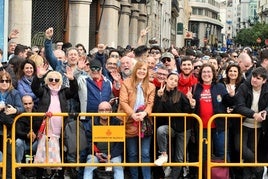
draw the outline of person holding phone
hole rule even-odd
[[[252,76],[250,80],[246,80],[243,84],[241,84],[235,97],[236,99],[236,103],[235,112],[245,116],[242,125],[235,135],[235,146],[236,150],[240,151],[240,130],[242,130],[242,155],[244,162],[256,162],[255,155],[255,145],[257,145],[260,137],[262,124],[266,121],[266,117],[268,109],[268,88],[267,79],[268,77],[266,69],[263,67],[258,67],[252,71]],[[243,170],[243,178],[252,178],[252,177],[261,179],[263,174],[263,167],[244,167]],[[255,141],[255,133],[257,129],[257,141]]]

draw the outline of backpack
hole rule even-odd
[[[79,121],[75,120],[75,121],[68,122],[65,127],[64,134],[64,145],[65,145],[67,149],[67,153],[69,154],[73,154],[77,152],[77,144],[76,146],[77,140],[76,142],[77,136],[77,131],[76,133],[77,126],[77,122],[79,122],[79,150],[82,151],[86,149],[87,147],[87,138],[85,129],[83,124]]]

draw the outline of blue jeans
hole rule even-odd
[[[190,138],[191,130],[186,130],[186,138],[184,135],[184,131],[182,132],[177,132],[171,128],[171,136],[172,138],[175,137],[175,145],[171,144],[171,147],[174,147],[174,156],[172,157],[174,160],[174,162],[183,162],[184,157],[184,153],[187,151],[184,151],[184,140],[186,140],[186,147],[188,143]],[[169,131],[168,132],[169,126],[167,125],[162,125],[164,126],[160,126],[157,130],[157,141],[159,148],[159,152],[167,152],[167,147]],[[172,169],[171,178],[178,178],[179,174],[180,176],[181,168],[183,167],[173,167]]]
[[[222,158],[223,160],[225,153],[225,137],[226,135],[224,130],[211,129],[212,134],[213,154],[218,158]],[[204,141],[203,144],[203,158],[206,162],[207,158],[207,143],[206,145]],[[207,138],[207,129],[203,129],[203,137],[206,138]],[[227,144],[227,149],[226,153],[227,155],[227,159],[229,159],[228,149],[228,145]],[[228,144],[228,141],[227,142]]]
[[[30,144],[25,141],[25,140],[18,138],[16,140],[16,161],[17,163],[21,163],[23,158],[25,154],[25,151],[30,149]],[[38,142],[37,141],[34,141],[33,145],[32,143],[32,150],[35,151],[37,150],[37,146]]]
[[[114,166],[113,168],[114,174],[114,178],[117,179],[124,179],[124,174],[123,167],[121,166]],[[94,169],[98,168],[93,166],[91,167],[85,167],[84,171],[84,175],[83,179],[93,179],[93,173]],[[99,161],[97,157],[92,155],[88,155],[87,159],[87,163],[92,163],[94,160],[94,163],[99,163]],[[116,156],[118,157],[114,157],[110,160],[111,162],[112,163],[121,163],[122,161],[122,157],[120,156]]]
[[[138,162],[139,154],[139,150],[138,145],[139,141],[139,137],[129,137],[126,139],[127,147],[127,158],[128,162],[132,163],[136,163]],[[148,163],[150,162],[150,150],[151,136],[147,137],[141,138],[141,162]],[[141,167],[143,178],[144,179],[150,179],[151,177],[151,168],[149,167]],[[131,179],[138,179],[139,177],[138,168],[136,167],[130,167],[130,171]]]

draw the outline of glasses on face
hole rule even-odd
[[[101,68],[99,67],[90,67],[91,71],[100,71]]]
[[[153,51],[149,52],[152,54],[160,54],[160,51]]]
[[[53,78],[49,78],[49,80],[48,78],[49,82],[57,82],[57,84],[60,80],[61,79]]]
[[[157,72],[157,75],[162,76],[167,76],[168,74]]]
[[[234,56],[232,57],[237,58],[239,56]]]
[[[98,109],[99,112],[111,112],[111,109],[109,108],[105,108],[101,109]]]
[[[194,69],[200,69],[202,67],[199,65],[195,66],[194,65]]]
[[[117,63],[108,62],[107,65],[112,65],[117,66]]]
[[[0,80],[0,83],[5,83],[3,82],[7,83],[10,83],[12,81],[10,80]]]
[[[110,55],[111,58],[119,58],[119,56],[117,55]]]
[[[160,60],[163,62],[161,63],[166,63],[166,61],[169,62],[171,62],[171,59],[169,58],[164,58]]]

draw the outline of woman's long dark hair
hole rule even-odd
[[[177,87],[175,87],[172,93],[171,100],[174,104],[178,102],[179,101],[181,96],[181,92],[179,91]],[[161,101],[165,102],[169,100],[170,96],[167,95],[167,92],[165,88],[165,91],[162,97],[161,96]],[[167,76],[167,80],[170,76],[174,75],[178,75],[177,76],[179,75],[176,73],[171,73]]]

